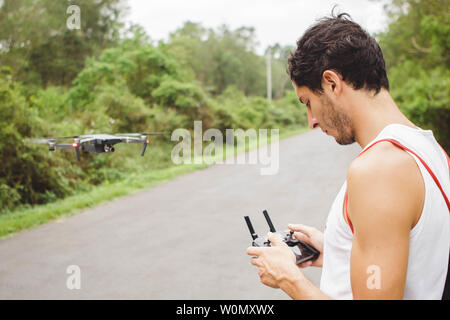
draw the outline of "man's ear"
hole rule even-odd
[[[343,87],[343,80],[341,75],[332,70],[326,70],[323,72],[322,79],[322,88],[327,89],[325,88],[329,89],[330,93],[332,93],[336,95],[340,95],[342,91]]]

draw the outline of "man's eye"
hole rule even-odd
[[[306,106],[310,108],[310,103],[309,100],[306,104]]]

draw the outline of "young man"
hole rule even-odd
[[[251,263],[256,266],[262,283],[275,288],[280,288],[295,299],[441,299],[447,272],[450,238],[450,220],[448,198],[450,190],[448,157],[435,140],[431,131],[418,128],[402,114],[390,96],[383,55],[376,41],[358,25],[348,19],[348,15],[342,14],[337,17],[323,19],[306,31],[289,60],[289,73],[300,102],[306,105],[310,128],[319,127],[326,134],[334,137],[339,144],[350,144],[356,141],[364,150],[351,164],[346,180],[331,207],[324,235],[314,228],[300,225],[289,225],[298,239],[311,244],[322,253],[316,261],[303,264],[299,267],[316,266],[323,268],[320,289],[307,280],[296,263],[293,252],[273,234],[269,238],[273,247],[249,247],[246,254],[253,256]]]

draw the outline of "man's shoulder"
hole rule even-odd
[[[402,177],[408,179],[408,178],[421,177],[420,169],[412,156],[407,152],[397,147],[393,144],[387,141],[383,141],[375,145],[358,157],[352,161],[348,171],[348,176],[352,178],[364,178],[387,179],[389,181],[393,179]]]
[[[347,177],[347,186],[352,204],[360,209],[372,207],[377,207],[376,211],[380,213],[384,211],[389,215],[394,211],[409,212],[408,216],[416,221],[422,210],[424,200],[425,192],[424,182],[419,168],[413,157],[408,153],[389,142],[380,142],[372,147],[352,162],[349,169]]]

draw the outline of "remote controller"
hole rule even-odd
[[[315,260],[320,254],[320,252],[308,244],[299,240],[294,237],[294,232],[290,231],[289,233],[277,232],[274,227],[270,218],[267,211],[264,209],[263,213],[266,220],[269,226],[270,232],[275,233],[289,246],[294,253],[296,257],[296,265],[310,260]],[[245,216],[244,218],[246,222],[253,240],[252,242],[252,246],[261,247],[270,247],[271,245],[270,241],[265,237],[263,238],[258,236],[255,232],[249,217]]]

